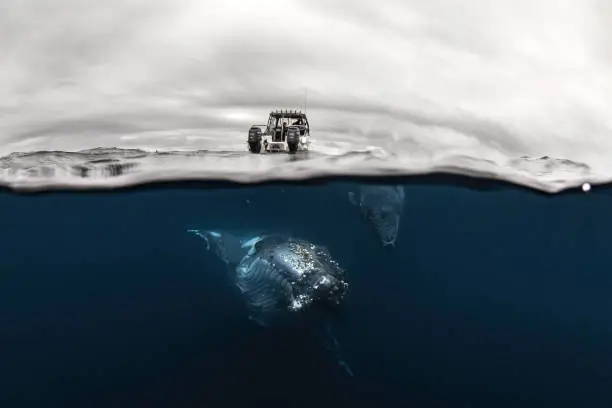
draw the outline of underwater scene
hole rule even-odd
[[[220,0],[1,0],[0,5],[0,408],[295,408],[612,408],[612,3],[608,0]]]
[[[6,191],[0,195],[2,251],[0,297],[2,387],[0,407],[216,407],[239,406],[294,407],[362,406],[367,407],[609,407],[612,403],[612,289],[610,239],[612,194],[604,187],[588,194],[574,190],[552,195],[486,180],[441,176],[406,179],[321,179],[308,182],[247,185],[183,182],[111,191],[52,191],[29,195]]]

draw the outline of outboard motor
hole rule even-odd
[[[260,128],[256,126],[254,126],[249,129],[248,137],[248,141],[249,149],[251,153],[260,153],[261,149],[262,136],[262,132]]]
[[[289,127],[287,131],[286,141],[289,152],[294,153],[298,150],[299,142],[300,135],[299,130],[297,127]]]

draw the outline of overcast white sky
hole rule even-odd
[[[612,3],[608,0],[180,0],[53,0],[2,0],[0,10],[0,153],[39,148],[73,149],[100,146],[129,145],[212,147],[241,146],[251,122],[264,123],[270,108],[301,107],[306,86],[313,137],[407,149],[493,148],[516,154],[533,153],[575,157],[612,151]]]

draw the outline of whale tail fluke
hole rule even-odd
[[[332,354],[338,364],[346,373],[349,377],[354,377],[354,373],[348,363],[344,358],[343,354],[342,349],[338,341],[333,332],[331,325],[325,324],[323,329],[321,333],[320,332],[320,337],[326,350]]]

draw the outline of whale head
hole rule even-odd
[[[290,322],[327,319],[339,314],[348,285],[343,270],[331,256],[325,247],[300,239],[282,235],[269,235],[259,237],[249,242],[243,241],[248,250],[246,254],[234,269],[234,280],[254,320],[265,326],[281,321]]]
[[[384,246],[394,246],[398,237],[401,217],[392,207],[386,206],[378,208],[369,208],[364,210],[364,213],[367,219],[371,222],[375,229]]]
[[[287,298],[289,311],[300,311],[312,308],[318,308],[329,311],[339,307],[342,303],[348,286],[345,277],[345,272],[332,257],[327,248],[301,239],[286,237],[277,237],[272,239],[264,239],[258,245],[259,252],[254,255],[267,261],[274,271],[277,278],[285,280],[289,283],[291,290]]]
[[[404,204],[404,191],[402,186],[364,186],[359,189],[359,193],[349,193],[349,198],[350,202],[360,208],[361,212],[365,218],[369,220],[382,242],[383,246],[394,246],[399,234],[400,223]]]

